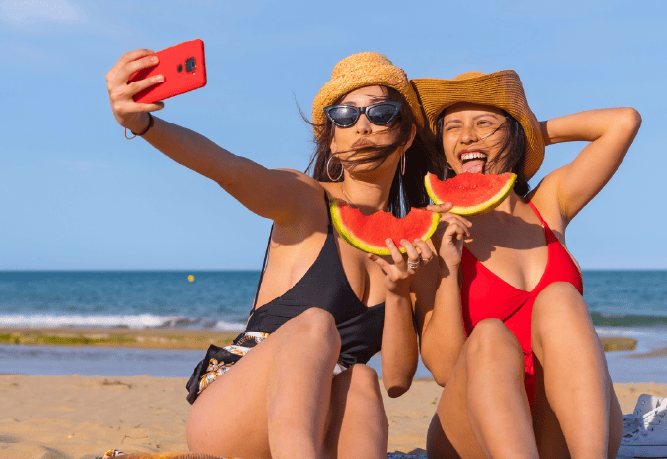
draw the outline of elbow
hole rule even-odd
[[[436,383],[437,384],[442,387],[445,387],[447,383],[448,379],[448,377],[441,375],[433,375]]]
[[[641,116],[637,110],[631,107],[627,107],[620,110],[623,110],[619,116],[619,124],[630,133],[633,138],[635,136],[641,126],[642,120]]]
[[[389,384],[385,381],[385,388],[389,397],[391,398],[395,398],[399,397],[408,391],[411,386],[412,379],[407,380],[399,381],[392,382],[394,383]]]
[[[439,386],[444,387],[448,380],[450,374],[453,367],[448,366],[445,362],[432,362],[426,357],[422,353],[422,359],[426,367],[432,375],[435,381]]]
[[[397,369],[387,369],[387,371],[383,370],[382,381],[389,398],[396,398],[404,394],[410,389],[416,370],[417,364],[413,366],[407,366],[402,368],[401,371],[394,371]]]

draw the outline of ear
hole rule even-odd
[[[411,132],[409,138],[404,147],[404,151],[405,151],[410,147],[413,142],[416,135],[417,130],[415,124],[412,124]]]

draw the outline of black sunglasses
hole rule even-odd
[[[340,127],[349,127],[356,124],[361,114],[365,114],[370,122],[376,125],[385,125],[391,122],[399,113],[402,105],[401,102],[389,101],[385,101],[364,107],[359,107],[347,105],[334,105],[323,108],[326,117],[334,124]]]

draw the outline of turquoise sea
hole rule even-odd
[[[75,327],[98,328],[108,327],[190,329],[205,329],[227,331],[241,331],[251,308],[259,277],[259,271],[180,272],[176,271],[138,272],[0,271],[0,328],[21,327]],[[634,353],[608,353],[609,366],[615,381],[627,377],[631,381],[667,379],[667,359],[636,359],[631,355],[667,346],[667,271],[584,271],[584,295],[596,328],[601,335],[628,336],[638,339],[638,350]],[[149,374],[156,376],[188,376],[192,368],[201,357],[197,351],[149,351],[138,349],[110,349],[16,346],[0,346],[0,373],[49,374],[99,374],[112,375]],[[170,365],[157,364],[156,357],[162,353]],[[643,371],[645,376],[638,377],[638,371]]]

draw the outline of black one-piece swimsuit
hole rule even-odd
[[[232,345],[225,348],[211,345],[204,358],[196,367],[186,386],[188,390],[187,400],[193,404],[200,392],[217,377],[223,374],[249,350],[289,320],[311,307],[318,307],[331,313],[341,337],[341,350],[338,362],[344,369],[356,363],[367,363],[373,355],[380,351],[384,321],[385,307],[384,303],[369,307],[360,301],[349,284],[342,265],[336,244],[329,208],[329,200],[325,193],[328,223],[326,240],[317,258],[301,279],[290,290],[257,309],[253,306],[246,330],[235,339]],[[267,246],[262,273],[257,289],[259,293],[269,250]]]

